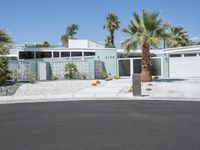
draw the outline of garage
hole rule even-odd
[[[188,49],[184,49],[184,51],[178,51],[170,52],[169,55],[169,72],[170,78],[195,78],[199,77],[200,79],[200,47],[198,51],[196,51]]]

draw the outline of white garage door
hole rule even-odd
[[[200,77],[200,57],[170,57],[169,60],[170,77],[175,78],[185,78],[196,77]]]

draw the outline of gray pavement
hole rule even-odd
[[[87,80],[57,81],[53,81],[39,82],[35,84],[25,84],[20,87],[14,96],[0,96],[0,104],[11,103],[17,103],[36,102],[59,101],[82,100],[90,100],[97,99],[95,100],[110,99],[122,99],[139,100],[144,99],[153,100],[160,99],[177,100],[185,100],[200,101],[200,78],[186,79],[162,79],[149,83],[142,83],[142,97],[133,97],[132,94],[127,91],[131,86],[131,78],[124,78],[119,80],[107,81],[101,80],[100,79],[101,83],[95,87],[90,85],[97,80]]]
[[[200,122],[199,118],[200,114],[200,102],[148,101],[125,101],[88,101],[44,103],[27,104],[5,105],[0,105],[0,149],[5,150],[200,150]]]

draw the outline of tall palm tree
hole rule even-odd
[[[103,28],[108,30],[110,34],[110,43],[106,43],[109,45],[111,45],[110,48],[114,48],[115,47],[114,40],[114,32],[120,28],[120,22],[118,16],[115,15],[111,13],[109,13],[106,18],[106,22],[104,26],[103,27]]]
[[[159,12],[148,12],[144,10],[143,10],[141,15],[134,11],[133,18],[127,28],[123,29],[122,31],[129,36],[128,37],[128,38],[121,43],[122,47],[124,47],[127,51],[128,52],[137,48],[139,46],[137,45],[142,45],[142,56],[141,69],[142,67],[141,74],[141,81],[144,82],[148,82],[152,81],[151,70],[150,48],[151,47],[156,47],[161,43],[159,42],[163,39],[166,28],[162,23],[163,19],[159,18]]]
[[[61,36],[61,41],[63,45],[63,46],[68,47],[68,39],[74,39],[75,34],[76,35],[79,28],[80,27],[76,24],[71,24],[73,25],[68,26],[66,30],[66,33],[65,34]]]
[[[183,27],[179,26],[175,26],[171,27],[170,37],[168,39],[166,45],[167,43],[167,47],[172,48],[179,47],[188,46],[190,42],[189,43],[189,38],[187,33],[188,32],[184,31]]]

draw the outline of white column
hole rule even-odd
[[[130,75],[132,78],[133,71],[134,73],[133,66],[133,58],[130,58]]]

